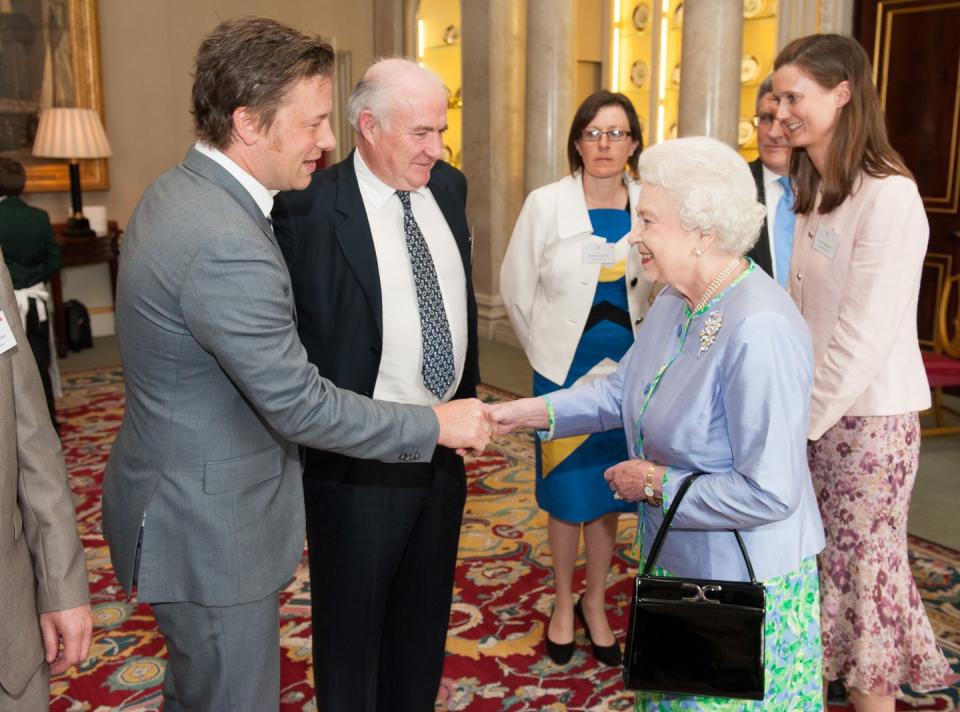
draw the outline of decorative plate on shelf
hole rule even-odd
[[[633,25],[637,31],[642,32],[647,28],[650,17],[650,8],[648,4],[644,2],[640,2],[634,9],[632,17]]]
[[[741,83],[747,83],[752,82],[758,78],[760,71],[760,67],[758,59],[751,55],[747,55],[742,58],[741,67]]]
[[[648,76],[648,68],[646,63],[642,60],[637,60],[631,65],[630,77],[631,83],[638,88],[642,88],[646,83]]]
[[[458,168],[462,165],[462,151],[457,151],[457,152],[452,165]]]
[[[763,11],[764,5],[764,0],[744,0],[743,7],[743,16],[749,19],[757,16]]]
[[[681,75],[681,69],[679,61],[675,66],[672,72],[671,77],[671,81],[673,85],[678,87],[680,85]]]
[[[668,131],[668,138],[673,139],[677,138],[678,134],[678,125],[675,123],[671,125]]]
[[[446,45],[452,45],[458,42],[460,38],[460,32],[456,25],[450,25],[446,27],[442,37],[443,41]]]
[[[448,92],[448,108],[462,108],[463,104],[462,95],[462,88],[458,88],[455,92]]]
[[[453,151],[448,145],[444,144],[443,147],[443,159],[446,163],[450,164],[453,160]]]
[[[738,124],[738,146],[743,147],[753,138],[755,130],[752,119],[741,119]]]
[[[679,26],[682,25],[683,19],[683,4],[681,1],[678,5],[674,12],[674,20],[675,24]]]

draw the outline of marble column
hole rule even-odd
[[[416,0],[373,0],[373,35],[374,45],[373,49],[374,57],[407,56],[412,56],[415,38],[411,32],[415,31]]]
[[[705,135],[724,141],[736,150],[740,95],[740,70],[742,50],[742,0],[685,0],[681,55],[681,75],[678,130],[678,136]]]
[[[478,305],[480,337],[512,340],[512,333],[499,294],[499,270],[523,197],[524,65],[526,34],[526,0],[469,0],[461,4],[463,113],[463,168],[468,180],[468,218],[473,238],[473,282]]]
[[[796,38],[819,32],[851,35],[853,26],[854,0],[781,0],[779,7],[778,24],[778,50]]]
[[[527,0],[526,102],[524,191],[528,192],[538,187],[555,181],[569,172],[566,157],[566,139],[573,113],[576,59],[574,25],[576,14],[575,0]]]

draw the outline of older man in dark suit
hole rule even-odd
[[[371,66],[353,93],[347,109],[357,137],[357,149],[341,163],[316,175],[307,191],[278,195],[274,216],[294,287],[301,338],[321,374],[354,391],[394,402],[429,405],[474,395],[479,381],[475,300],[471,284],[471,244],[465,212],[466,184],[463,174],[442,161],[447,104],[446,90],[436,76],[406,59],[388,59]],[[440,447],[430,463],[391,465],[309,449],[304,474],[314,631],[314,669],[319,709],[329,712],[416,711],[431,709],[439,686],[461,519],[465,500],[464,461],[453,451]]]
[[[793,211],[794,192],[789,182],[789,173],[791,149],[783,128],[775,118],[778,104],[772,92],[772,77],[767,77],[758,89],[756,108],[759,158],[749,164],[757,185],[759,202],[765,205],[767,213],[758,242],[748,254],[759,266],[776,279],[782,286],[786,286],[792,252],[793,234],[796,217]]]

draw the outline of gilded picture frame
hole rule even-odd
[[[40,111],[50,106],[94,108],[103,116],[103,104],[98,13],[98,0],[28,0],[18,4],[18,13],[0,13],[0,32],[5,35],[3,63],[5,95],[0,96],[0,111],[4,124],[0,154],[21,160],[27,171],[26,192],[61,192],[70,190],[68,167],[66,160],[33,158],[31,149]],[[108,167],[106,158],[80,161],[83,190],[105,189],[109,187]]]

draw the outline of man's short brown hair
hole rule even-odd
[[[24,189],[26,177],[24,167],[18,161],[8,158],[0,158],[0,196],[20,196]]]
[[[330,45],[318,37],[306,35],[271,19],[259,17],[239,17],[222,22],[202,41],[196,57],[194,81],[192,92],[192,112],[197,136],[202,141],[221,150],[230,145],[233,127],[232,114],[238,107],[247,107],[253,111],[262,129],[270,128],[283,98],[297,81],[319,75],[329,77],[333,73],[334,53]]]

